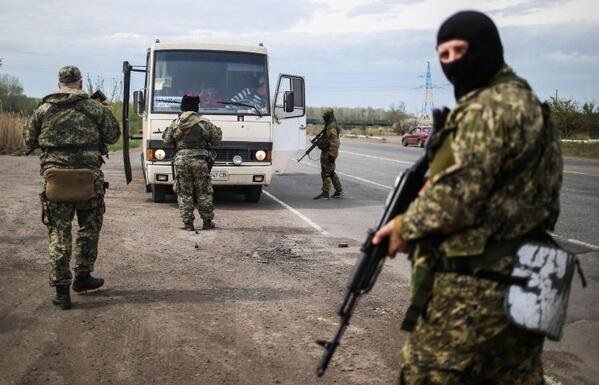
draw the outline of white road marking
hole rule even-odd
[[[341,153],[369,158],[386,161],[396,163],[408,165],[411,165],[415,162],[402,161],[394,159],[381,157],[365,154],[346,151],[338,151]]]
[[[563,170],[563,173],[574,174],[578,175],[582,175],[592,177],[597,177],[594,175],[588,174],[580,172],[575,171]]]
[[[560,239],[576,244],[587,247],[594,250],[599,250],[599,246],[593,244],[578,240],[564,237],[553,233],[549,233],[553,236],[559,239]]]
[[[396,163],[403,164],[411,166],[414,162],[403,161],[390,158],[388,158],[359,153],[352,152],[348,151],[341,150],[338,152],[342,153],[357,156],[369,158],[386,161]],[[581,172],[568,170],[564,169],[563,172],[569,174],[583,175],[584,176],[595,177],[597,176]]]
[[[263,189],[263,193],[296,215],[303,220],[312,227],[323,235],[328,235],[328,232],[321,227],[317,224],[294,208],[290,206],[273,195],[267,191]]]
[[[337,174],[347,177],[359,180],[360,181],[374,185],[383,188],[390,190],[392,189],[392,186],[389,186],[378,183],[367,179],[352,175],[336,171]],[[320,169],[320,166],[306,162],[302,163],[307,166]]]
[[[581,241],[574,239],[566,239],[570,242],[584,246],[597,250],[599,250],[599,246],[589,243]]]

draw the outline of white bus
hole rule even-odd
[[[200,113],[222,129],[223,139],[221,144],[212,149],[218,153],[211,173],[214,187],[230,187],[244,194],[246,202],[259,202],[263,186],[269,185],[273,174],[283,171],[288,160],[299,150],[305,148],[306,116],[304,77],[280,73],[274,94],[269,91],[269,75],[267,49],[260,44],[256,46],[188,43],[161,43],[157,41],[147,51],[145,66],[132,66],[126,60],[123,64],[124,79],[123,138],[132,138],[129,133],[128,114],[131,72],[145,73],[145,87],[133,93],[135,113],[142,117],[142,147],[141,164],[147,192],[152,192],[153,202],[164,202],[165,194],[172,190],[174,148],[162,142],[162,132],[180,112],[180,102],[183,95],[192,93],[200,96]],[[125,139],[123,149],[127,184],[132,180],[129,156],[129,142]],[[256,96],[256,87],[267,87],[261,90],[263,96]]]

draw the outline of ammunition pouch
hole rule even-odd
[[[52,168],[45,172],[45,195],[48,201],[55,203],[75,203],[88,201],[96,196],[94,181],[94,173],[88,169],[60,169]]]
[[[213,167],[215,162],[215,158],[208,156],[209,157],[205,157],[205,161],[206,160],[209,172],[211,171]]]
[[[412,279],[412,300],[402,324],[402,330],[412,331],[416,325],[417,319],[425,314],[426,308],[432,294],[435,273],[454,273],[467,275],[500,283],[505,285],[504,310],[507,317],[512,324],[521,328],[542,334],[553,340],[559,340],[563,329],[573,273],[576,267],[585,288],[586,281],[576,257],[562,248],[546,233],[514,240],[490,242],[482,255],[467,257],[447,257],[435,247],[426,247],[424,243],[416,245],[412,258],[419,258],[413,270]],[[513,256],[513,267],[510,274],[490,270],[492,264],[507,256]]]
[[[321,137],[316,142],[317,147],[321,150],[324,151],[328,150],[330,147],[330,145],[327,140]]]
[[[525,329],[542,334],[552,340],[558,341],[561,337],[566,318],[567,307],[574,270],[577,268],[584,286],[586,285],[577,257],[562,248],[548,235],[543,239],[536,239],[524,242],[520,246],[516,253],[511,278],[520,280],[520,283],[515,283],[509,286],[504,300],[504,312],[512,324]]]

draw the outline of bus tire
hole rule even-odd
[[[150,186],[152,186],[152,198],[155,203],[163,203],[165,202],[166,190],[166,186],[162,185],[154,184]]]
[[[249,203],[258,203],[260,199],[262,191],[262,186],[250,186],[252,187],[247,187],[244,192],[245,201]]]

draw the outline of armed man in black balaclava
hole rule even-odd
[[[400,384],[456,385],[497,384],[542,385],[544,380],[541,356],[544,339],[542,331],[532,332],[517,322],[508,305],[504,311],[504,298],[512,280],[511,274],[518,248],[528,239],[538,237],[553,229],[558,217],[562,170],[561,152],[557,135],[549,121],[547,109],[539,102],[526,81],[520,78],[504,63],[502,46],[498,31],[492,20],[481,12],[465,11],[453,15],[442,24],[437,35],[437,50],[442,70],[453,85],[457,106],[443,117],[444,123],[430,138],[428,181],[404,214],[397,217],[375,234],[374,244],[378,243],[385,237],[390,236],[389,256],[409,249],[412,266],[412,300],[401,328],[411,332],[401,354]]]
[[[340,143],[339,136],[339,129],[332,108],[326,108],[322,115],[324,123],[324,133],[321,138],[317,141],[317,145],[321,152],[320,158],[321,168],[322,190],[320,194],[313,198],[317,200],[322,199],[329,199],[331,187],[335,187],[335,191],[332,195],[333,198],[342,198],[344,194],[340,180],[335,171],[336,166],[335,162],[338,156]]]

